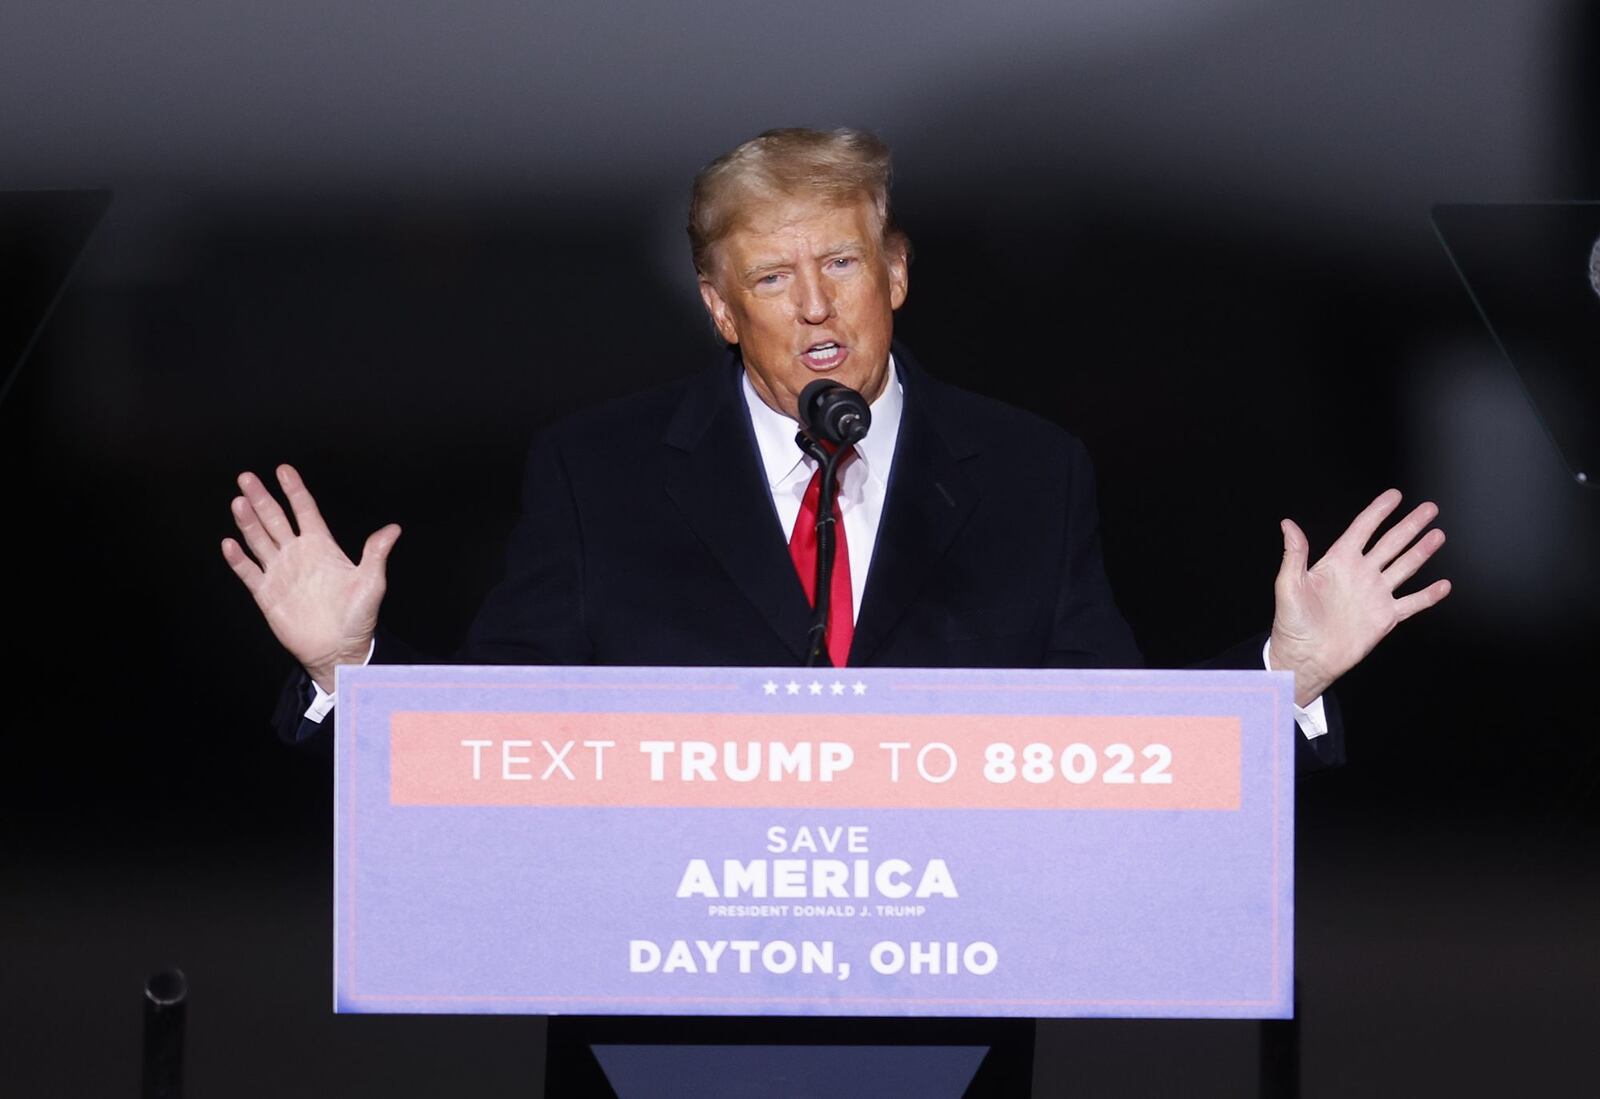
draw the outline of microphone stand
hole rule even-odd
[[[805,667],[832,664],[827,652],[827,626],[830,607],[831,583],[837,549],[834,508],[837,480],[837,468],[843,456],[850,452],[847,448],[828,449],[802,430],[796,437],[796,442],[805,452],[818,461],[821,471],[816,528],[817,550],[814,609],[812,623],[809,631]]]
[[[184,1047],[188,986],[182,970],[173,969],[156,973],[149,978],[144,989],[143,1033],[143,1053],[141,1069],[141,1099],[182,1099],[184,1092]]]

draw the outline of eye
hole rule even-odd
[[[857,261],[856,257],[848,256],[836,257],[830,261],[830,267],[835,270],[846,270],[855,265]]]
[[[780,273],[770,273],[759,277],[756,281],[756,285],[760,287],[769,287],[776,286],[782,277]]]

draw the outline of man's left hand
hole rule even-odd
[[[1296,703],[1304,707],[1327,690],[1342,675],[1359,662],[1400,622],[1442,601],[1452,590],[1449,580],[1438,580],[1420,591],[1397,597],[1395,591],[1415,574],[1446,540],[1443,530],[1435,528],[1422,533],[1439,513],[1433,502],[1423,502],[1381,536],[1368,551],[1364,547],[1401,502],[1402,494],[1392,488],[1371,502],[1318,562],[1308,569],[1309,543],[1301,528],[1290,519],[1283,520],[1284,556],[1275,584],[1275,612],[1268,655],[1272,668],[1294,671]]]

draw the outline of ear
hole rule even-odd
[[[885,258],[890,282],[890,300],[892,309],[897,310],[906,302],[909,291],[909,251],[905,240],[897,240],[889,243]]]
[[[719,291],[706,276],[700,275],[698,282],[699,292],[706,310],[718,332],[724,341],[730,345],[739,344],[738,331],[733,319],[731,310]]]

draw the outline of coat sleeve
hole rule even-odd
[[[1048,667],[1140,668],[1144,662],[1131,630],[1116,605],[1105,572],[1102,556],[1094,472],[1088,453],[1078,440],[1070,437],[1066,453],[1065,502],[1061,509],[1064,526],[1059,536],[1062,545],[1060,579],[1056,594],[1054,617],[1045,662]]]
[[[1307,738],[1291,717],[1288,725],[1295,744],[1297,777],[1342,766],[1345,761],[1345,731],[1341,708],[1332,690],[1322,695],[1328,731],[1317,738]],[[1263,670],[1262,653],[1268,635],[1263,631],[1211,658],[1194,666],[1200,668]]]
[[[531,447],[524,479],[522,513],[508,545],[503,578],[485,599],[456,658],[458,663],[542,665],[591,663],[595,650],[586,628],[584,541],[572,478],[557,436],[546,436]]]
[[[292,746],[324,751],[331,746],[336,709],[330,709],[319,723],[304,716],[315,694],[312,681],[301,667],[294,665],[279,693],[271,723],[279,738]],[[379,628],[370,664],[406,664],[435,662],[427,656]]]

